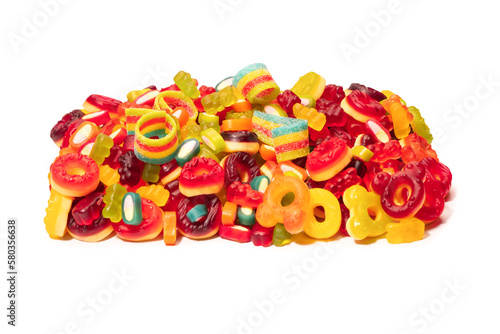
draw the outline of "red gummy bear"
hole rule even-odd
[[[368,149],[374,153],[373,157],[370,161],[382,163],[390,159],[400,159],[402,151],[400,143],[396,140],[392,140],[387,143],[378,142],[374,144],[366,146]]]
[[[357,174],[356,168],[350,167],[341,172],[337,174],[329,180],[327,182],[324,189],[329,191],[334,194],[337,199],[341,197],[346,189],[353,185],[357,185],[361,184],[362,180]]]
[[[257,208],[259,204],[263,202],[263,198],[264,194],[251,188],[250,184],[246,183],[242,183],[238,181],[234,182],[228,187],[226,197],[228,201],[243,207]]]
[[[295,117],[293,113],[293,106],[297,103],[301,104],[301,99],[294,93],[290,90],[285,90],[285,91],[279,94],[277,98],[278,103],[288,115],[288,116],[293,118]]]
[[[412,161],[420,161],[425,158],[431,157],[438,160],[436,152],[432,149],[431,145],[427,141],[427,140],[415,133],[413,133],[402,139],[404,145],[401,151],[401,156],[404,162],[408,163]]]
[[[260,246],[267,247],[271,245],[272,243],[274,227],[265,227],[261,226],[258,222],[254,222],[256,223],[252,226],[251,236],[251,240],[255,246]]]
[[[442,188],[443,192],[443,196],[446,196],[448,194],[451,187],[452,177],[451,171],[447,166],[433,158],[423,158],[420,162],[425,168],[428,171],[432,174],[439,183]]]

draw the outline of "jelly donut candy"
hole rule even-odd
[[[68,215],[70,212],[73,201],[73,197],[63,195],[58,192],[53,188],[51,190],[50,197],[48,201],[48,205],[46,209],[46,215],[44,219],[45,226],[46,230],[50,237],[55,239],[63,237],[66,233],[67,229],[67,225]]]
[[[424,183],[426,171],[424,167],[414,161],[406,165],[404,169],[393,174],[388,181],[382,194],[381,195],[381,203],[384,210],[388,215],[395,219],[407,219],[413,217],[424,204],[425,196],[425,190]]]
[[[193,122],[197,120],[198,114],[198,110],[192,100],[187,95],[180,91],[176,91],[166,90],[168,91],[163,91],[156,97],[153,109],[160,110],[166,110],[171,112],[171,110],[176,108],[181,107],[188,113],[189,117],[189,121]]]
[[[434,221],[439,218],[442,213],[444,209],[445,204],[443,188],[437,179],[426,169],[426,175],[424,183],[425,193],[425,198],[424,203],[417,213],[416,212],[415,217],[426,223],[430,223]]]
[[[220,192],[224,185],[224,172],[221,166],[217,162],[212,159],[200,157],[195,157],[183,166],[179,179],[179,189],[183,195],[190,197],[199,195],[214,194]]]
[[[280,94],[280,89],[270,74],[270,73],[265,65],[261,63],[256,63],[247,66],[240,70],[233,78],[233,86],[237,88],[250,103],[255,104],[265,104],[270,102],[275,99]]]
[[[238,152],[229,155],[222,160],[220,165],[221,165],[224,171],[224,186],[227,188],[233,183],[237,181],[242,182],[251,182],[255,177],[259,175],[259,171],[260,169],[254,158],[249,154],[245,152]]]
[[[203,196],[186,197],[181,199],[176,210],[178,231],[185,236],[192,239],[203,239],[211,237],[217,233],[221,224],[222,206],[217,196],[213,195],[201,195]],[[203,204],[209,210],[207,215],[200,219],[194,222],[192,222],[188,219],[187,214],[191,209],[199,204]]]
[[[299,96],[307,95],[317,100],[321,97],[325,89],[326,81],[323,77],[314,72],[309,72],[301,77],[297,82],[292,88],[291,91],[295,93],[295,94]]]
[[[318,188],[314,188],[309,190],[310,197],[307,208],[307,215],[306,222],[304,226],[304,232],[312,238],[323,239],[331,237],[337,233],[341,224],[341,212],[339,203],[336,197],[330,192],[324,189]],[[319,222],[314,213],[317,207],[320,207],[324,209],[324,220]]]
[[[330,179],[350,163],[352,154],[345,142],[338,138],[334,137],[325,141],[324,141],[313,150],[307,157],[306,168],[311,178],[315,181],[322,181]]]
[[[224,140],[225,146],[224,151],[228,153],[239,152],[245,152],[252,155],[255,154],[259,151],[259,144],[257,135],[253,132],[249,131],[236,131],[232,132],[223,132],[220,134]]]
[[[102,210],[106,204],[103,201],[104,193],[98,192],[94,192],[81,199],[73,208],[67,224],[68,232],[73,238],[81,241],[92,242],[97,242],[102,240],[108,236],[113,230],[110,220],[102,216]]]
[[[98,166],[94,160],[87,156],[75,153],[70,153],[65,155],[57,157],[51,166],[50,171],[50,183],[52,188],[62,195],[76,197],[82,197],[94,191],[97,187],[99,183],[99,170]]]
[[[353,91],[342,100],[341,105],[342,109],[349,115],[358,121],[364,123],[370,119],[380,119],[386,112],[384,108],[380,103],[361,91],[356,90]]]
[[[288,232],[294,234],[301,232],[303,230],[306,219],[305,204],[309,202],[309,190],[305,183],[297,178],[280,174],[275,174],[273,180],[267,189],[264,195],[263,202],[258,206],[256,214],[256,219],[263,227],[270,227],[274,226],[278,223],[282,223]],[[290,205],[284,206],[281,203],[283,197],[291,192],[294,194],[294,200]]]
[[[393,220],[382,208],[380,202],[380,196],[373,192],[369,192],[363,187],[359,185],[354,185],[347,189],[344,193],[343,199],[346,206],[350,211],[350,216],[346,223],[346,228],[349,235],[356,240],[361,240],[370,237],[375,237],[384,234],[386,231],[386,225],[393,222]]]
[[[146,199],[141,199],[142,209],[142,221],[137,225],[132,225],[126,224],[123,220],[112,225],[117,234],[121,239],[129,241],[144,241],[156,238],[161,232],[163,228],[164,213],[153,201]]]
[[[161,109],[160,111],[153,111],[141,117],[136,125],[136,129],[134,145],[134,150],[137,158],[147,163],[156,164],[163,164],[174,159],[176,150],[178,146],[177,127],[176,123],[173,118]],[[158,137],[157,139],[152,137]]]

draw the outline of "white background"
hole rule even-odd
[[[8,217],[19,219],[19,268],[18,327],[13,329],[6,325],[7,286],[4,278],[0,283],[2,331],[8,327],[8,333],[300,333],[433,333],[498,332],[500,281],[498,266],[500,222],[498,218],[498,133],[500,86],[498,35],[500,26],[494,1],[399,1],[394,7],[389,0],[363,1],[271,1],[267,0],[175,1],[72,1],[49,8],[52,16],[43,13],[43,5],[34,0],[2,2],[0,13],[1,30],[1,144],[1,267],[5,269],[5,228]],[[328,82],[346,86],[356,81],[380,90],[389,88],[420,109],[436,137],[434,148],[453,173],[453,188],[440,226],[429,230],[424,241],[392,246],[383,239],[365,245],[346,238],[326,244],[334,251],[327,253],[321,243],[264,248],[217,239],[199,242],[183,239],[177,247],[165,247],[162,241],[134,244],[114,238],[98,244],[51,240],[45,233],[43,219],[49,194],[47,178],[48,168],[58,151],[49,137],[50,128],[66,113],[79,107],[92,92],[123,99],[128,91],[152,84],[168,86],[179,69],[188,71],[203,84],[212,85],[251,63],[264,62],[282,89],[290,88],[300,76],[311,70],[323,75]],[[349,44],[357,52],[347,57],[340,47]],[[91,311],[91,299],[96,298],[99,311]],[[125,276],[125,282],[116,281],[117,272]],[[40,26],[31,32],[27,22]],[[278,295],[278,303],[265,302]],[[216,5],[227,5],[222,13]],[[22,43],[14,47],[13,37]]]

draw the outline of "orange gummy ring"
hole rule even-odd
[[[76,153],[68,153],[68,154],[57,157],[50,168],[50,181],[51,187],[62,195],[76,197],[82,197],[94,191],[97,187],[99,183],[99,169],[97,163],[90,157]]]

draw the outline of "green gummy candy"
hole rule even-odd
[[[421,115],[420,110],[413,106],[409,106],[411,107],[408,107],[408,111],[413,115],[413,119],[411,123],[411,126],[414,132],[425,139],[430,144],[432,143],[433,137],[428,126],[425,122],[424,118]]]

